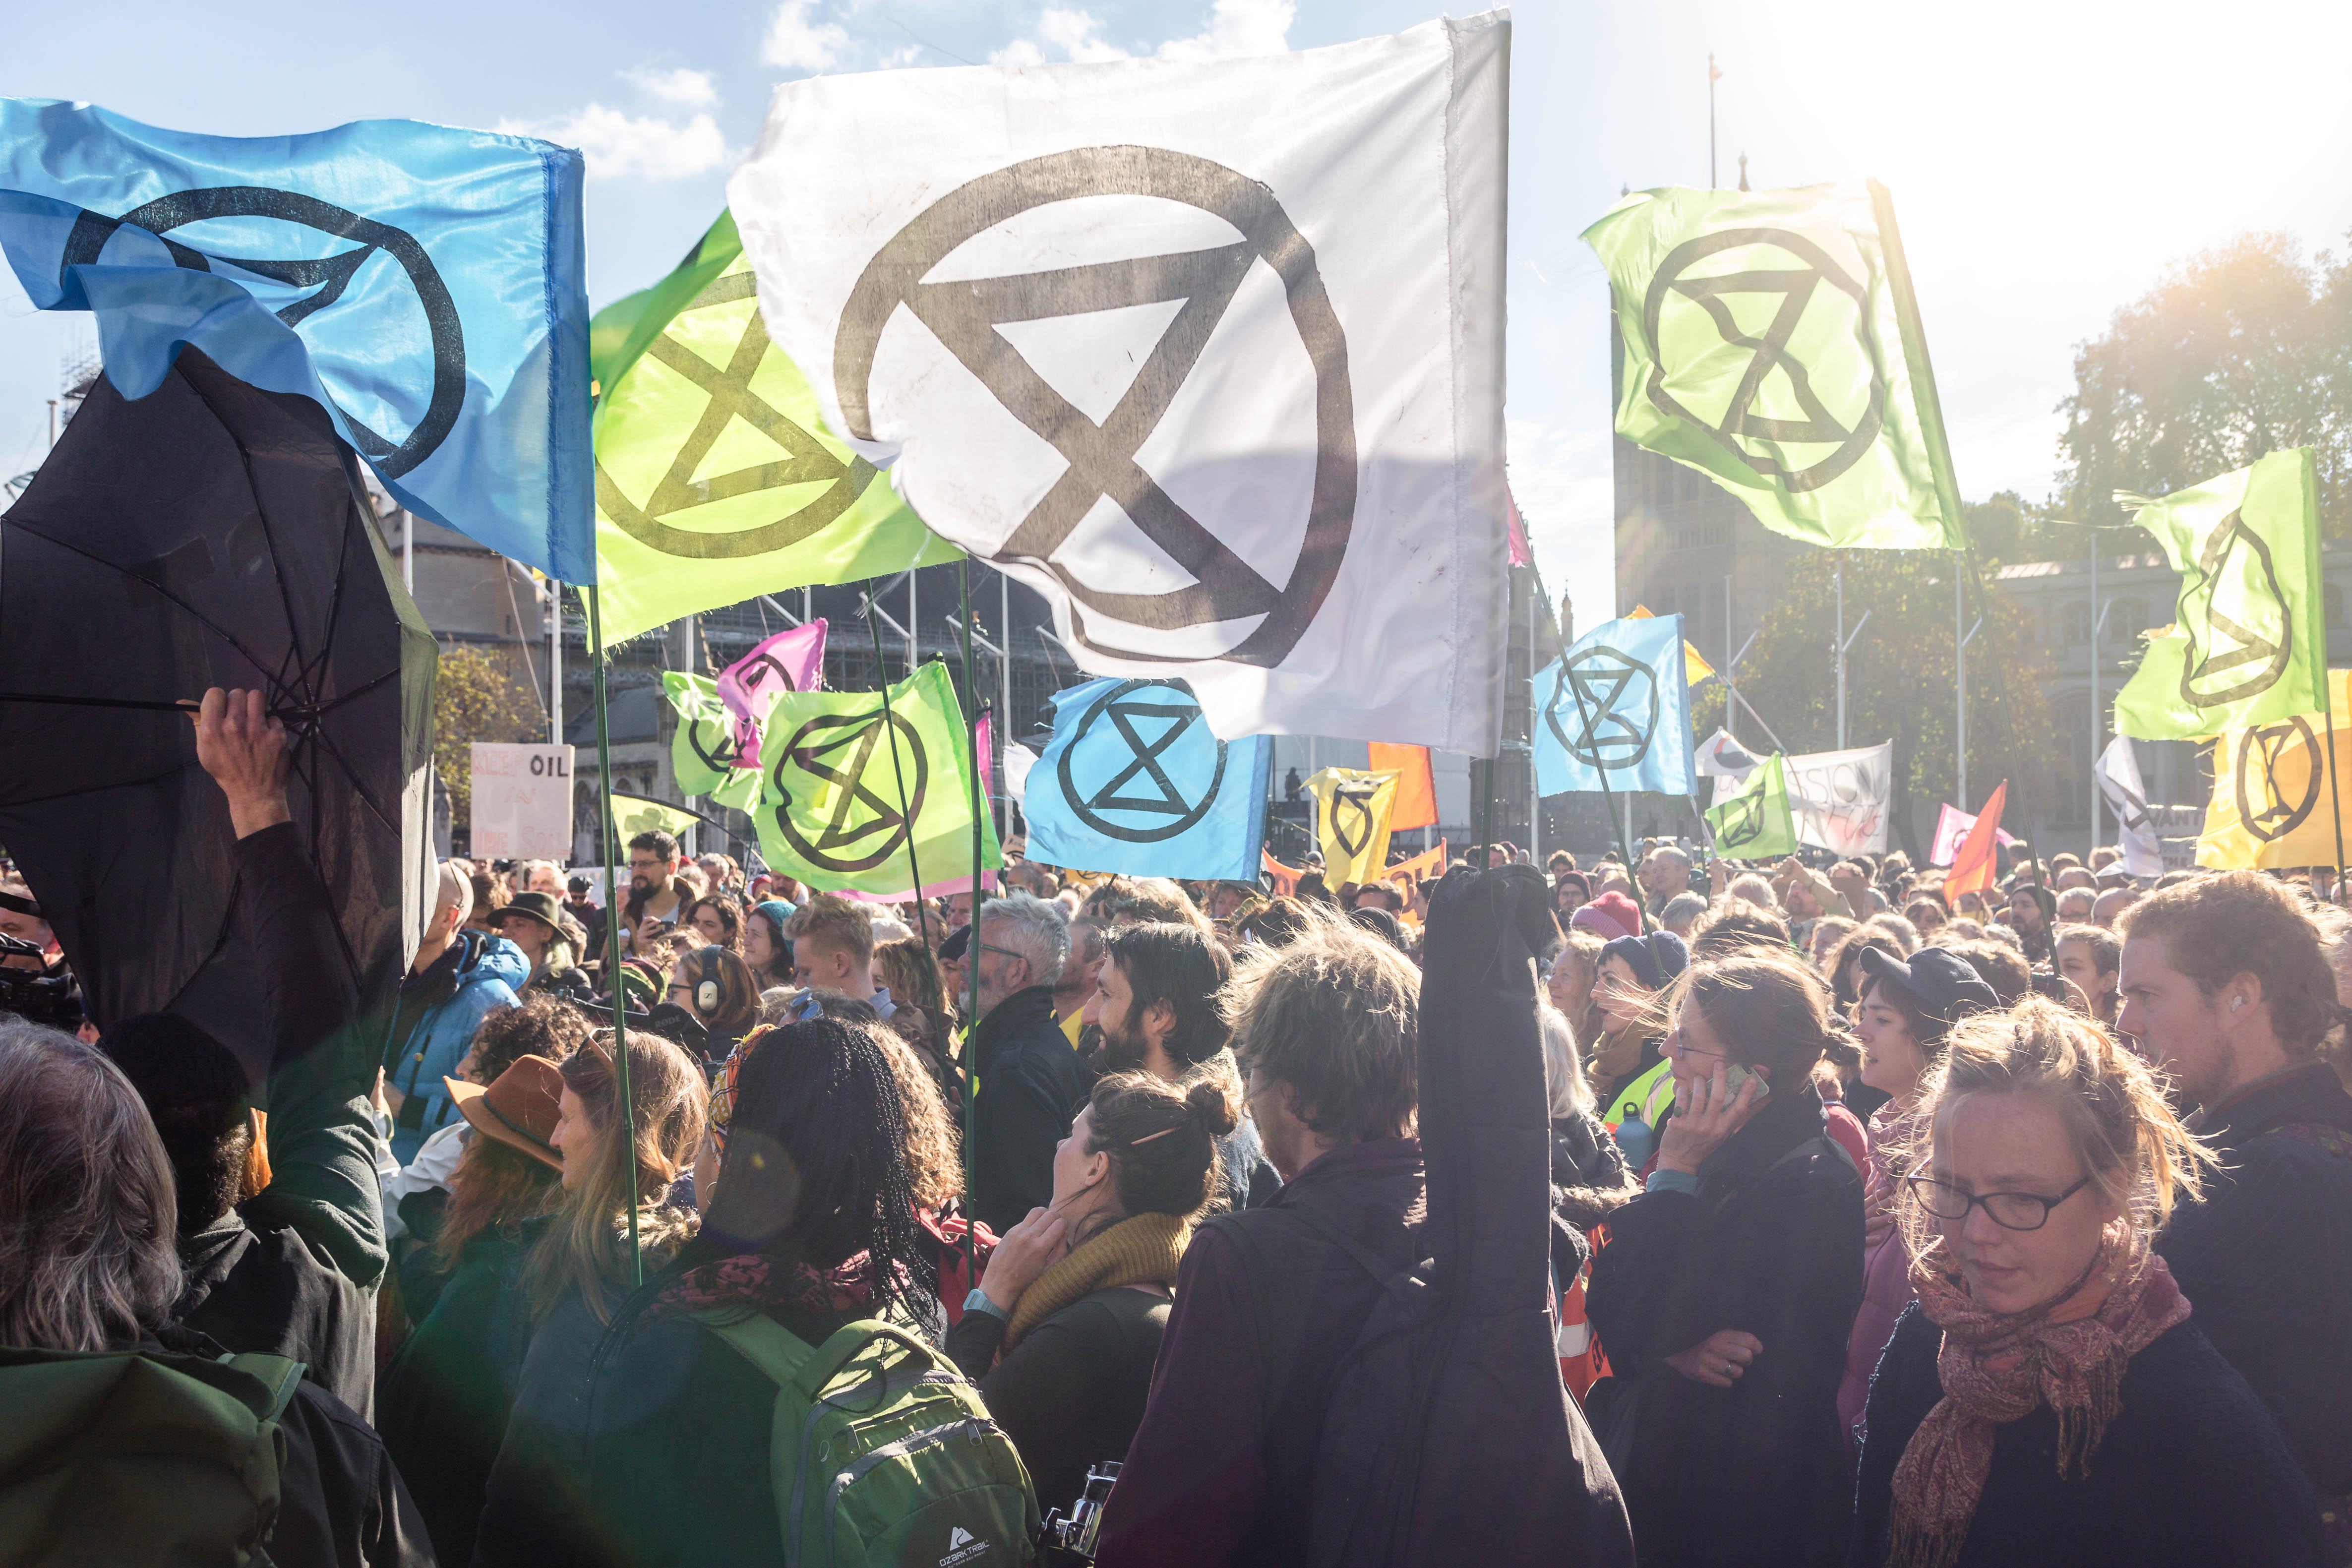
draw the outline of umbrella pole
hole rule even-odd
[[[972,611],[969,594],[967,561],[958,560],[958,579],[965,690],[974,710],[967,719],[972,813],[972,856],[971,941],[978,941],[982,904],[982,868],[983,839],[977,740],[978,701],[973,681],[971,627]],[[972,1184],[971,1151],[974,1138],[973,1121],[977,1086],[970,1051],[965,1051],[961,1064],[964,1080],[963,1163],[967,1205]],[[972,1216],[968,1213],[964,1243],[967,1279],[978,1283]],[[973,952],[968,964],[968,1016],[976,1016],[979,989],[979,955]],[[1009,626],[1003,635],[1009,650]]]
[[[623,1114],[621,1121],[628,1150],[625,1163],[627,1184],[627,1223],[633,1282],[643,1285],[637,1183],[636,1136],[625,1027],[625,989],[620,975],[621,910],[618,886],[612,874],[618,852],[612,806],[612,784],[606,679],[607,653],[602,642],[599,597],[594,585],[581,588],[586,599],[590,622],[593,691],[599,768],[601,842],[607,872],[608,985],[612,1001],[617,1093]],[[708,1205],[708,1195],[697,1194],[698,1202]]]

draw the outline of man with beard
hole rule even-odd
[[[655,828],[633,837],[628,845],[630,884],[624,908],[624,939],[633,953],[675,928],[686,907],[694,901],[676,876],[684,862],[677,839],[669,834]]]
[[[1096,1066],[1103,1073],[1140,1069],[1174,1084],[1205,1072],[1239,1076],[1227,1047],[1229,1029],[1220,1009],[1220,994],[1232,977],[1231,961],[1220,943],[1187,923],[1156,922],[1116,928],[1104,935],[1105,953],[1090,1013],[1100,1031],[1101,1044]],[[1259,1206],[1278,1189],[1281,1178],[1265,1158],[1254,1122],[1245,1114],[1232,1134],[1217,1142],[1222,1182],[1212,1212]]]

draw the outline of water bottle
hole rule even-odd
[[[1651,1126],[1641,1118],[1639,1103],[1630,1100],[1625,1105],[1614,1135],[1629,1168],[1638,1172],[1649,1162],[1654,1148],[1655,1135]]]

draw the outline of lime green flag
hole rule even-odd
[[[677,671],[665,671],[662,679],[665,694],[678,718],[672,743],[672,770],[682,794],[709,796],[718,804],[750,812],[757,802],[760,787],[759,770],[739,766],[735,719],[717,694],[714,681],[708,678]]]
[[[1739,790],[1706,813],[1716,856],[1731,858],[1756,859],[1790,855],[1797,851],[1798,838],[1787,786],[1784,757],[1776,753],[1759,766]]]
[[[963,720],[944,665],[934,661],[889,689],[888,722],[880,693],[787,692],[776,698],[762,732],[763,787],[755,816],[762,857],[771,867],[823,889],[890,897],[912,891],[918,866],[926,894],[972,884],[974,846],[971,757]],[[1003,863],[992,824],[982,814],[981,867],[992,870]]]
[[[792,587],[844,582],[960,558],[961,552],[929,531],[873,468],[822,429],[813,389],[782,350],[772,345],[757,305],[753,275],[730,216],[724,213],[684,261],[660,284],[611,305],[591,322],[591,363],[599,395],[595,416],[598,582],[605,647],[684,616]]]
[[[2157,539],[2182,581],[2175,626],[2150,637],[2140,667],[2115,700],[2115,727],[2120,734],[2148,740],[2200,737],[2325,710],[2326,659],[2315,462],[2309,449],[2298,448],[2266,455],[2250,467],[2156,500],[2119,493],[2116,496]]]
[[[617,841],[625,847],[632,837],[648,831],[664,831],[677,838],[699,820],[694,814],[660,801],[615,792],[609,797]]]
[[[1667,188],[1629,195],[1582,234],[1609,273],[1622,351],[1616,432],[1641,446],[1705,472],[1746,503],[1767,529],[1820,545],[1875,548],[1961,547],[1961,505],[1918,314],[1887,192],[1874,182],[1750,193]]]

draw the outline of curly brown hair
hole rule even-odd
[[[472,1044],[472,1080],[486,1086],[493,1082],[523,1055],[537,1055],[560,1065],[590,1038],[595,1027],[584,1013],[572,1004],[542,992],[529,992],[515,1004],[491,1009],[478,1025]]]
[[[907,1131],[907,1164],[918,1203],[927,1210],[938,1210],[963,1192],[963,1176],[958,1131],[950,1118],[946,1101],[920,1052],[887,1025],[870,1023],[847,1026],[872,1037],[883,1055],[898,1089]]]
[[[1411,1128],[1417,1108],[1417,1054],[1420,972],[1403,953],[1334,912],[1311,915],[1292,942],[1260,958],[1251,949],[1223,996],[1234,1052],[1241,1067],[1288,1086],[1297,1098],[1292,1111],[1317,1133],[1348,1142],[1392,1137]]]
[[[2284,885],[2255,870],[2224,871],[2153,893],[2126,909],[2117,926],[2125,942],[2159,941],[2171,967],[2190,978],[2209,1001],[2240,973],[2255,975],[2277,1039],[2289,1055],[2302,1059],[2317,1054],[2344,1020],[2320,928],[2300,898]]]

